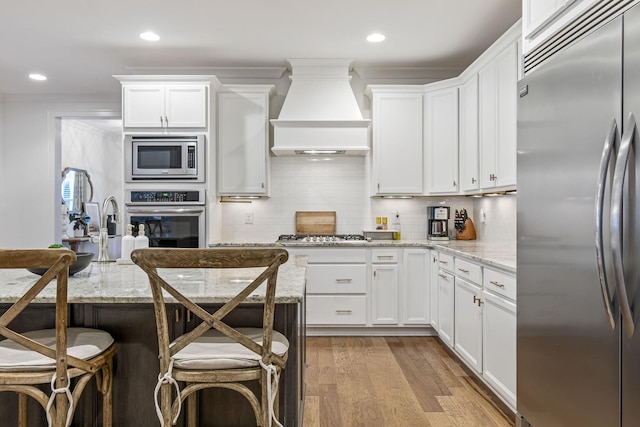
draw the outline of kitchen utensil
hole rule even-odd
[[[296,234],[309,235],[331,235],[336,234],[336,211],[296,211]]]

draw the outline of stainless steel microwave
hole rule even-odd
[[[144,180],[186,180],[194,182],[204,182],[205,135],[157,135],[153,136],[127,135],[125,139],[125,153],[129,156],[125,159],[127,169],[126,173],[128,182],[138,182]]]

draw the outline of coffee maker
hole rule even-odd
[[[427,238],[430,240],[449,240],[448,231],[448,221],[450,217],[450,207],[446,206],[427,206],[428,225]]]

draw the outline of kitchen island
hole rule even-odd
[[[158,373],[156,328],[152,297],[147,275],[137,265],[119,265],[115,263],[92,263],[88,268],[69,278],[68,296],[70,325],[98,328],[108,331],[115,339],[117,347],[114,382],[114,426],[159,426],[154,407],[153,393]],[[281,380],[280,393],[280,419],[287,426],[301,425],[302,406],[304,398],[305,306],[305,286],[307,259],[303,256],[290,256],[289,261],[281,266],[278,273],[274,329],[284,334],[290,342],[289,358]],[[209,310],[213,310],[228,301],[255,276],[256,269],[201,270],[159,269],[160,274],[185,295]],[[252,411],[244,398],[227,390],[205,390],[199,394],[199,426],[256,426]],[[25,312],[26,317],[17,319],[13,327],[18,330],[53,327],[54,321],[55,283],[51,283]],[[25,270],[0,270],[0,312],[15,302],[38,277]],[[239,307],[226,317],[225,321],[234,326],[261,326],[264,284]],[[98,398],[93,386],[86,388],[73,422],[74,426],[93,426],[99,418]],[[179,304],[171,304],[168,310],[174,335],[193,328],[199,320]],[[0,398],[0,417],[5,425],[16,425],[17,399],[12,393],[1,393]],[[43,410],[35,403],[29,406],[33,426],[46,425]],[[184,413],[176,425],[184,425]],[[167,302],[176,301],[167,296]]]

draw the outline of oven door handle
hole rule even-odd
[[[130,214],[142,214],[146,215],[151,214],[200,214],[204,212],[204,208],[154,208],[144,207],[136,208],[128,207],[126,211]]]

